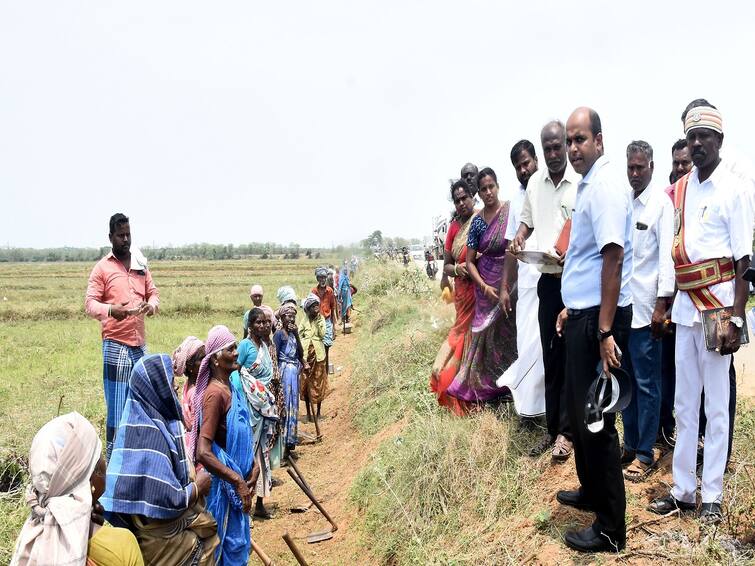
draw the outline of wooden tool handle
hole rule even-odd
[[[289,459],[289,464],[293,469],[303,485],[308,491],[312,492],[311,488],[305,479],[303,475],[293,459]]]
[[[298,548],[293,541],[288,532],[287,532],[281,536],[291,551],[298,563],[302,566],[308,566],[308,564],[301,553]]]
[[[315,428],[316,430],[316,434],[318,439],[322,437],[319,425],[318,418],[314,410],[315,408],[313,404],[312,406],[312,413],[311,413],[314,419]]]
[[[289,468],[286,471],[294,481],[318,509],[327,520],[328,520],[332,527],[332,531],[337,531],[338,527],[337,525],[313,494],[299,479],[293,470]]]
[[[257,554],[265,566],[272,566],[274,562],[270,558],[254,540],[252,540],[251,543],[253,551]]]

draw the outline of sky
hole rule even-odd
[[[449,182],[467,161],[495,168],[504,191],[518,185],[508,156],[512,144],[525,137],[538,144],[540,128],[553,117],[564,121],[575,107],[588,104],[601,115],[606,155],[623,168],[627,142],[643,138],[656,149],[656,178],[668,178],[671,144],[682,135],[680,113],[691,99],[705,97],[723,111],[725,146],[753,161],[753,73],[755,2],[518,2],[379,1],[199,2],[0,0],[0,245],[22,247],[107,246],[107,218],[116,211],[130,216],[133,240],[142,246],[269,241],[324,247],[358,241],[377,229],[390,236],[422,237],[430,233],[433,216],[450,212]]]

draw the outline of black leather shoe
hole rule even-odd
[[[566,545],[575,550],[582,552],[618,552],[624,549],[625,545],[625,540],[610,536],[601,532],[596,532],[592,525],[580,531],[570,531],[566,533],[564,538]]]
[[[573,507],[581,510],[594,511],[593,507],[582,494],[580,490],[561,490],[556,493],[556,498],[559,503]]]
[[[717,524],[721,522],[723,518],[720,503],[703,503],[701,507],[700,516],[701,522],[708,524]]]
[[[671,494],[665,497],[656,499],[650,503],[647,508],[648,511],[658,514],[666,514],[678,509],[682,512],[695,510],[695,504],[676,500]]]

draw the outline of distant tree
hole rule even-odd
[[[365,239],[361,243],[364,250],[368,251],[382,247],[384,242],[383,236],[381,230],[375,230]]]

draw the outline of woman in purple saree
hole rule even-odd
[[[507,389],[496,386],[496,381],[517,358],[515,311],[503,312],[498,299],[502,281],[504,261],[517,261],[507,254],[508,243],[505,237],[509,207],[509,201],[501,203],[498,198],[498,186],[495,171],[486,167],[478,175],[479,195],[485,207],[473,217],[468,238],[467,270],[475,285],[476,304],[469,337],[464,349],[463,359],[457,375],[447,391],[449,395],[465,401],[482,402],[493,400],[504,395]],[[512,269],[512,280],[507,283],[510,290],[516,278],[516,269]],[[514,292],[511,305],[516,305]]]

